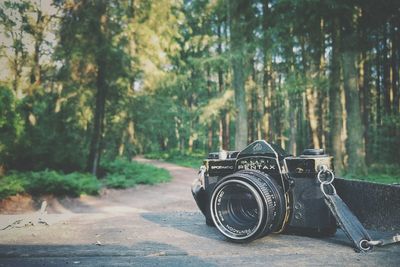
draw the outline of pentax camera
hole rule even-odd
[[[325,154],[323,149],[306,149],[300,156],[296,157],[289,155],[280,147],[262,140],[254,142],[241,151],[225,151],[209,154],[200,168],[200,176],[192,185],[192,193],[197,205],[205,217],[207,225],[215,226],[228,240],[236,242],[247,242],[267,235],[271,233],[294,233],[303,235],[324,236],[333,235],[336,231],[336,221],[324,201],[324,196],[320,188],[321,177],[316,176],[323,166],[333,169],[333,158]]]

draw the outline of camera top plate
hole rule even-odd
[[[275,144],[271,144],[267,142],[264,140],[258,140],[256,141],[255,141],[249,145],[239,153],[237,157],[238,159],[246,157],[255,156],[264,156],[276,158],[280,160],[288,156],[289,156],[284,150],[277,145]]]

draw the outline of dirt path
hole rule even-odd
[[[107,190],[99,197],[84,196],[78,199],[66,199],[50,202],[49,213],[45,218],[51,226],[39,225],[0,231],[0,266],[184,266],[240,266],[244,265],[267,266],[318,266],[322,265],[335,266],[399,266],[400,246],[392,246],[378,249],[365,255],[354,253],[344,235],[340,232],[333,238],[321,239],[284,235],[273,235],[242,245],[229,243],[222,238],[215,228],[206,226],[203,217],[198,210],[190,192],[190,185],[197,174],[195,170],[157,161],[137,159],[169,170],[174,178],[170,183],[148,186],[140,186],[126,190]],[[0,224],[13,220],[22,215],[0,215]]]

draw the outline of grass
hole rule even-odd
[[[21,172],[13,171],[9,172],[4,176],[0,177],[0,200],[10,196],[25,193],[36,196],[47,194],[53,194],[59,196],[78,196],[82,194],[96,195],[102,187],[113,188],[117,188],[121,189],[135,186],[137,184],[154,184],[169,181],[171,177],[168,171],[150,165],[137,163],[122,159],[118,159],[114,161],[101,164],[106,174],[103,179],[98,179],[94,176],[90,174],[77,172],[66,174],[60,172],[49,170],[34,172]]]
[[[359,177],[361,176],[349,175],[344,175],[345,178],[350,179],[362,180],[367,181],[386,184],[400,184],[400,168],[398,165],[382,164],[373,164],[368,168],[368,172],[367,176]]]
[[[189,153],[187,152],[182,153],[182,152],[175,150],[171,150],[173,151],[165,152],[155,152],[146,154],[145,157],[149,159],[153,159],[164,160],[168,162],[174,163],[181,166],[193,168],[198,169],[202,164],[202,163],[206,156],[206,154],[202,152]]]

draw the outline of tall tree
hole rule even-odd
[[[248,60],[246,60],[247,53],[246,52],[246,39],[245,37],[248,33],[247,21],[246,20],[249,16],[249,12],[251,12],[250,2],[246,1],[234,0],[236,1],[229,1],[230,8],[229,9],[230,25],[231,37],[230,41],[233,73],[233,80],[232,84],[235,92],[235,109],[236,113],[235,130],[235,149],[242,149],[247,145],[248,137],[248,120],[246,101],[245,80],[246,80]]]
[[[107,15],[107,1],[97,1],[86,8],[93,8],[93,15],[92,19],[89,23],[93,23],[93,37],[98,46],[94,53],[95,61],[97,66],[96,79],[95,108],[94,119],[94,123],[90,145],[88,161],[88,169],[92,174],[97,175],[98,167],[100,162],[101,152],[101,145],[102,135],[104,131],[105,106],[108,86],[106,80],[107,70],[108,46],[110,41],[108,35],[108,22],[109,18]]]
[[[357,175],[365,175],[367,171],[365,160],[364,126],[362,122],[361,109],[359,97],[359,91],[357,71],[356,67],[357,61],[357,52],[358,36],[356,35],[357,19],[356,21],[357,15],[353,14],[349,14],[343,21],[344,30],[342,34],[342,47],[341,61],[343,69],[343,77],[346,100],[348,137],[347,142],[349,158],[348,161],[348,172]]]
[[[342,115],[341,94],[342,88],[341,83],[340,52],[340,28],[339,19],[335,18],[332,25],[332,39],[331,80],[329,93],[330,99],[330,144],[332,156],[334,157],[335,169],[337,174],[343,174],[344,170],[344,163],[342,139]]]
[[[81,3],[73,5],[66,3],[60,3],[64,14],[61,20],[61,38],[58,50],[58,54],[67,62],[61,70],[62,76],[70,77],[65,83],[76,82],[69,85],[78,87],[81,92],[80,97],[84,97],[83,104],[89,106],[76,108],[89,110],[94,121],[88,122],[90,131],[88,135],[88,153],[86,170],[97,175],[100,160],[103,149],[102,142],[105,131],[105,121],[107,118],[107,101],[115,101],[119,97],[117,93],[119,90],[114,81],[126,77],[125,66],[125,62],[121,60],[124,55],[123,49],[120,45],[118,35],[121,31],[121,25],[118,23],[122,16],[119,12],[117,2],[114,6],[108,1],[103,0],[99,1],[88,0]],[[114,87],[111,94],[110,86]],[[81,57],[85,54],[85,58]]]
[[[270,0],[264,0],[262,3],[262,49],[264,58],[263,67],[263,80],[260,94],[262,101],[260,107],[261,117],[262,115],[261,124],[262,138],[267,139],[272,137],[271,120],[271,107],[272,95],[273,91],[272,86],[272,40],[270,31],[272,22],[272,15],[270,11]]]

